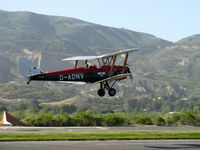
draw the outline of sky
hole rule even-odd
[[[112,27],[125,28],[130,30],[152,34],[160,38],[170,41],[177,41],[188,36],[196,34],[200,34],[200,0],[0,0],[0,10],[13,11],[29,11],[41,14],[61,16],[71,17],[94,23]]]

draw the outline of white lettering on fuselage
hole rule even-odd
[[[60,75],[59,78],[61,80],[65,79],[68,80],[80,80],[84,78],[84,74],[69,74],[67,75]]]
[[[104,72],[98,72],[97,74],[102,77],[107,73]]]

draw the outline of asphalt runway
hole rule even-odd
[[[16,126],[0,126],[0,132],[13,132],[34,131],[76,131],[93,130],[200,130],[200,127],[188,126],[170,127],[147,126],[132,127],[128,126],[130,127],[34,127]]]
[[[78,149],[85,150],[161,150],[159,149],[168,150],[174,149],[179,150],[185,150],[200,149],[200,140],[113,140],[109,141],[33,141],[11,142],[0,142],[0,150],[33,150],[37,149],[42,150],[80,150]],[[14,132],[37,131],[75,131],[102,130],[199,130],[200,128],[200,127],[187,126],[173,127],[159,127],[155,126],[131,127],[34,127],[14,126],[1,126],[0,128],[0,132]]]
[[[0,149],[3,150],[169,150],[173,149],[178,150],[193,150],[200,149],[200,140],[127,140],[117,141],[113,140],[115,141],[46,141],[18,142],[0,142]]]

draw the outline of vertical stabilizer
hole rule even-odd
[[[26,58],[22,57],[20,57],[19,62],[19,71],[23,76],[28,77],[33,75],[40,74],[41,72],[39,68],[30,60]]]

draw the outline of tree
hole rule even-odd
[[[165,120],[160,116],[156,116],[153,121],[154,124],[158,126],[164,126],[165,124]]]
[[[3,111],[8,111],[8,108],[7,110],[6,106],[1,106],[0,104],[0,112]]]
[[[39,110],[41,108],[38,101],[36,100],[32,100],[28,102],[30,103],[26,104],[29,106],[26,106],[30,109]]]
[[[180,123],[184,125],[196,125],[197,124],[196,120],[197,121],[195,116],[190,112],[183,112],[180,117],[182,117],[180,119]]]
[[[84,126],[94,126],[95,124],[95,120],[94,122],[95,119],[93,118],[95,118],[93,114],[92,113],[82,112],[80,113],[74,114],[72,117],[72,123],[73,125]]]
[[[145,115],[136,116],[135,121],[136,124],[140,124],[149,125],[153,125],[152,121],[150,117],[151,116],[149,116],[145,114]]]
[[[54,125],[57,126],[66,126],[71,125],[71,120],[70,116],[66,113],[62,113],[64,114],[59,114],[54,116],[53,119]]]
[[[116,114],[108,114],[106,115],[105,116],[104,121],[104,125],[109,126],[119,126],[124,125],[126,121],[124,120],[126,119],[121,116]]]

